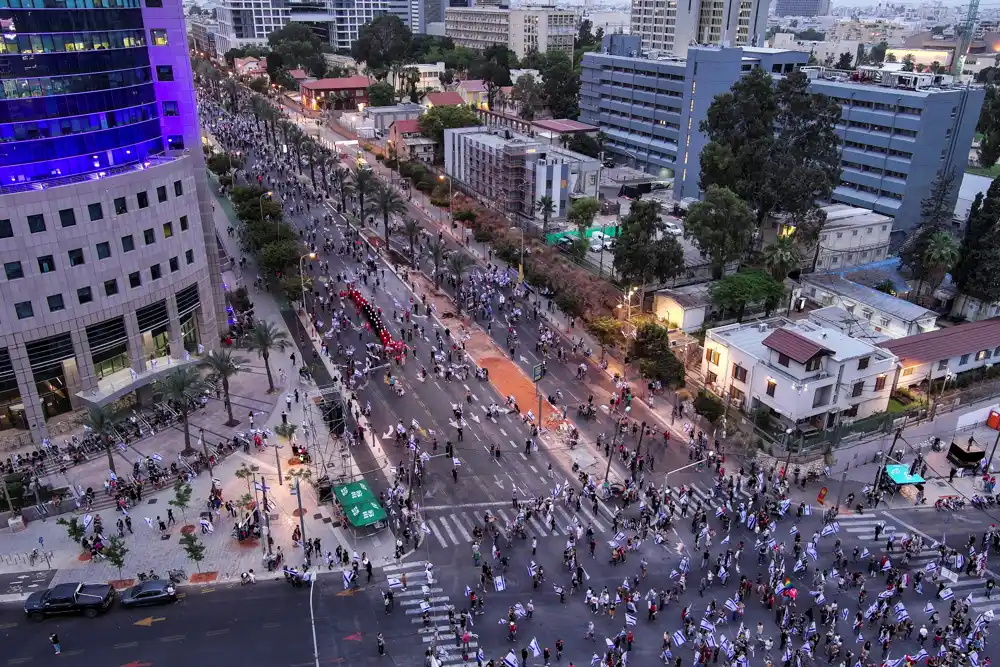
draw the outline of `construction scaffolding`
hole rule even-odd
[[[503,209],[508,216],[533,216],[533,196],[530,191],[532,186],[527,167],[527,154],[528,146],[522,143],[514,141],[508,141],[502,148],[502,163],[499,170],[500,176],[500,199],[503,204]]]
[[[332,498],[332,487],[349,482],[352,478],[352,463],[347,436],[347,413],[339,389],[333,385],[311,392],[304,404],[304,415],[303,432],[311,454],[309,464],[312,479],[320,501],[325,502]]]

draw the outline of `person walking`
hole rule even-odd
[[[55,632],[49,635],[49,640],[53,647],[55,655],[59,655],[61,653],[61,649],[59,637]]]
[[[385,643],[384,638],[381,632],[379,632],[376,637],[378,652],[380,656],[385,656]]]

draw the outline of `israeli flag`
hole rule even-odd
[[[953,598],[953,591],[949,588],[945,588],[939,593],[939,597],[943,600],[949,600]]]
[[[344,590],[348,589],[350,584],[352,573],[348,570],[343,571],[343,576]]]
[[[496,592],[503,592],[506,587],[503,575],[496,577],[494,582],[495,584],[495,588]]]
[[[816,549],[812,546],[811,545],[806,549],[806,552],[814,561],[818,560],[818,555]]]
[[[929,573],[934,573],[932,572],[936,571],[937,567],[936,563],[932,561],[932,562],[927,563],[926,568],[925,566],[925,571]]]
[[[426,534],[429,535],[432,533],[431,529],[426,523],[422,523],[421,526],[422,531]]]
[[[828,524],[824,526],[821,532],[821,536],[824,537],[833,534],[835,531],[832,524]]]
[[[594,654],[592,658],[591,667],[596,667],[601,661],[601,657],[596,654]]]
[[[537,642],[537,638],[533,638],[529,644],[529,649],[532,651],[533,657],[538,658],[542,653],[542,652]]]
[[[721,506],[716,509],[715,516],[718,518],[724,515],[725,513],[725,509]]]
[[[679,577],[679,573],[676,569],[672,569],[669,575],[670,579],[675,579]]]
[[[630,585],[629,580],[630,579],[626,578],[623,580],[622,587],[626,590],[630,590]]]
[[[893,609],[896,614],[901,613],[906,611],[905,606],[902,602],[898,602],[894,607]]]
[[[514,608],[514,611],[517,618],[522,618],[527,616],[527,611],[521,603],[517,603]]]
[[[503,662],[506,667],[518,667],[518,662],[513,650],[504,657]]]
[[[713,633],[715,632],[716,627],[705,618],[703,618],[700,623],[700,627],[708,632]]]
[[[753,530],[756,524],[756,517],[754,514],[750,514],[746,520],[746,527],[751,530]]]
[[[628,651],[627,651],[623,653],[621,657],[622,665],[627,665],[627,659]]]
[[[787,646],[783,657],[783,661],[787,662],[791,660],[792,655],[791,648],[790,646]]]
[[[485,660],[485,655],[482,648],[478,648],[476,656],[477,661],[481,662]]]
[[[887,590],[880,593],[879,592],[878,598],[881,599],[888,599],[892,597],[895,591],[891,590]]]
[[[534,561],[532,561],[530,565],[527,567],[529,575],[529,576],[533,577],[535,575],[536,565]]]
[[[865,547],[860,557],[861,558],[867,558],[870,554],[869,548]]]
[[[957,554],[955,562],[955,569],[960,570],[964,567],[965,561],[965,557],[960,554]],[[969,657],[971,658],[971,654]]]
[[[790,535],[794,535],[798,533],[798,527],[794,525],[790,528],[789,533]]]
[[[815,634],[817,630],[815,621],[813,621],[808,627],[805,632],[803,636],[807,638],[813,634]]]
[[[890,559],[887,559],[882,568],[882,571],[888,571],[892,566],[891,561]]]
[[[856,643],[860,643],[864,641],[863,635],[860,633],[859,633],[856,640]]]
[[[973,597],[971,593],[963,600],[964,604],[971,605]]]
[[[924,612],[929,615],[933,613],[935,610],[933,603],[929,602],[928,602],[924,608]]]
[[[720,545],[728,544],[730,541],[730,536],[728,533],[720,543]]]
[[[388,578],[387,582],[390,588],[399,588],[403,585],[400,580],[396,578]]]
[[[815,602],[816,605],[822,605],[825,601],[825,597],[821,591],[819,595],[816,599]]]
[[[873,603],[865,612],[865,618],[869,618],[874,614],[878,607],[877,603]]]
[[[627,626],[635,626],[637,622],[636,616],[625,613],[625,621]]]
[[[736,612],[738,608],[736,602],[732,599],[727,599],[725,603],[725,607],[732,612]]]
[[[846,621],[849,615],[849,609],[845,608],[842,613],[842,620]]]
[[[929,655],[925,649],[921,648],[921,649],[916,655],[911,657],[912,661],[916,662],[928,657]]]
[[[803,509],[803,515],[806,516],[812,516],[812,512],[811,505],[807,503]]]
[[[471,594],[471,589],[468,585],[465,590],[465,597],[468,598]]]
[[[679,646],[683,645],[686,641],[682,632],[682,631],[678,630],[673,633],[672,638],[675,646]]]

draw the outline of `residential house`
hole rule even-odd
[[[305,70],[299,68],[295,69],[292,69],[287,72],[290,78],[292,78],[295,82],[300,84],[305,81],[311,78]]]
[[[891,390],[891,379],[897,360],[892,352],[807,320],[793,321],[783,317],[765,321],[732,324],[707,331],[702,369],[702,377],[706,387],[731,401],[733,406],[750,413],[764,408],[786,428],[804,434],[834,427],[843,419],[863,418],[886,410]]]
[[[860,319],[866,320],[872,324],[876,333],[883,333],[893,338],[899,338],[935,330],[937,317],[935,312],[881,291],[856,283],[839,274],[811,274],[802,277],[801,295],[821,307],[838,306]]]
[[[436,142],[422,134],[418,119],[412,120],[396,120],[390,125],[388,142],[390,147],[394,149],[401,159],[418,160],[429,163],[434,162]]]
[[[968,323],[884,342],[881,346],[899,358],[899,365],[893,387],[913,387],[928,381],[950,378],[965,372],[1000,363],[1000,317]]]
[[[463,102],[467,105],[473,106],[479,109],[488,109],[488,101],[487,88],[483,80],[466,80],[460,82],[455,91],[462,96]]]
[[[465,104],[463,97],[457,92],[447,91],[449,92],[436,92],[427,94],[423,103],[428,109],[437,106],[460,106]]]
[[[838,270],[882,260],[887,257],[891,232],[893,228],[893,218],[866,209],[843,204],[835,204],[821,208],[827,217],[819,237],[819,251],[815,255],[815,271]]]
[[[378,107],[366,107],[363,112],[364,119],[370,119],[375,130],[387,134],[392,124],[397,121],[418,119],[427,109],[422,105],[405,102],[390,106]]]
[[[310,110],[316,111],[324,109],[341,110],[359,110],[368,103],[367,93],[370,82],[368,76],[354,76],[341,78],[327,78],[311,81],[307,81],[300,84],[300,89],[303,107]]]
[[[267,70],[266,61],[253,57],[248,57],[244,58],[234,58],[234,71],[239,76],[255,77],[266,76]]]

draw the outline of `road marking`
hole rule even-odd
[[[521,451],[520,456],[521,456],[523,460],[527,460],[527,455],[522,452]]]
[[[118,649],[126,648],[130,648],[134,647],[138,645],[138,641],[136,641],[121,643],[113,645],[113,648]]]
[[[507,437],[507,433],[506,433],[503,428],[499,429],[503,437]]]
[[[540,480],[543,484],[548,482],[548,481],[545,477],[540,475],[539,478]]]
[[[7,623],[5,624],[0,624],[0,629],[7,629],[15,627],[19,624],[15,623]]]
[[[528,465],[529,468],[532,472],[537,474],[538,471],[537,470],[533,465]]]
[[[507,505],[507,502],[499,501],[501,502],[490,502],[474,503],[451,505],[440,505],[424,506],[423,511],[438,510],[450,510],[464,508],[487,508]]]
[[[457,543],[457,539],[449,524],[446,520],[447,519],[443,517],[439,519],[439,520],[444,530],[453,543]],[[441,539],[439,535],[439,540]]]
[[[268,623],[264,623],[261,627],[265,629],[269,629],[279,627],[282,625],[280,623],[270,622]]]
[[[204,636],[217,636],[227,634],[229,633],[230,629],[226,628],[221,629],[206,631]]]
[[[22,664],[30,661],[34,658],[30,657],[25,657],[21,658],[13,658],[8,660],[6,664]]]
[[[217,589],[213,587],[214,588],[205,588],[200,591],[203,594],[213,592]]]
[[[61,651],[60,655],[65,656],[70,656],[82,654],[85,651],[81,649],[76,649],[68,651]]]
[[[452,519],[458,528],[458,532],[461,537],[467,542],[471,542],[471,536],[467,531],[464,525],[459,521],[458,517],[453,515]],[[443,523],[446,521],[442,517],[441,522]],[[451,532],[449,529],[449,536],[451,536]],[[457,543],[457,540],[454,542]]]
[[[158,640],[161,642],[166,642],[181,641],[186,637],[183,635],[175,635],[173,636],[163,637]]]

